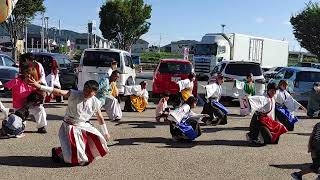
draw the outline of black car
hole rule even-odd
[[[50,74],[51,72],[53,61],[56,61],[59,67],[60,82],[62,87],[62,89],[76,89],[77,87],[77,78],[74,65],[71,61],[66,55],[55,53],[33,53],[34,56],[37,62],[41,63],[43,65],[46,76]]]
[[[3,85],[9,81],[16,78],[18,76],[19,70],[18,68],[14,67],[4,66],[0,66],[0,80],[2,84]],[[0,90],[2,90],[3,87],[0,86]],[[6,88],[5,90],[7,90]]]

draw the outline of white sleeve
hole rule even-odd
[[[45,77],[45,72],[43,67],[41,63],[38,63],[41,76],[40,79],[41,83],[45,84],[46,85],[47,85],[46,78],[45,80],[46,75]]]
[[[53,87],[53,79],[52,74],[49,74],[46,78],[47,85],[50,87]]]

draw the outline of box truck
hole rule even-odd
[[[210,73],[217,64],[222,61],[230,60],[254,62],[260,63],[261,67],[265,68],[269,68],[277,66],[286,67],[288,63],[288,56],[289,46],[287,41],[277,40],[253,36],[234,33],[227,34],[221,33],[213,33],[204,35],[201,41],[194,46],[193,57],[193,63],[195,68],[195,72],[198,77],[208,78],[210,77]]]

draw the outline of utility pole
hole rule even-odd
[[[45,51],[44,50],[44,13],[42,13],[42,23],[41,38],[41,52]]]
[[[160,32],[159,46],[158,49],[159,54],[161,51],[161,43],[162,37]]]
[[[30,51],[34,52],[34,38],[32,38],[31,41],[31,48],[32,50]]]
[[[61,22],[59,18],[59,31],[58,44],[60,50],[60,43],[61,39],[60,41],[61,35]]]
[[[48,28],[49,25],[48,20],[49,22],[49,17],[45,17],[46,23],[46,36],[47,40],[46,38],[47,48],[47,52],[50,52],[49,39],[49,26]]]
[[[26,47],[25,51],[27,54],[28,50],[28,31],[27,24],[26,22],[25,29],[25,49]]]

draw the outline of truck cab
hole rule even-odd
[[[207,34],[202,38],[201,42],[197,43],[194,48],[193,63],[193,64],[195,68],[195,72],[198,77],[207,79],[210,77],[210,73],[216,65],[220,62],[224,60],[229,60],[230,58],[230,47],[227,40],[223,37],[219,35],[215,34]]]

